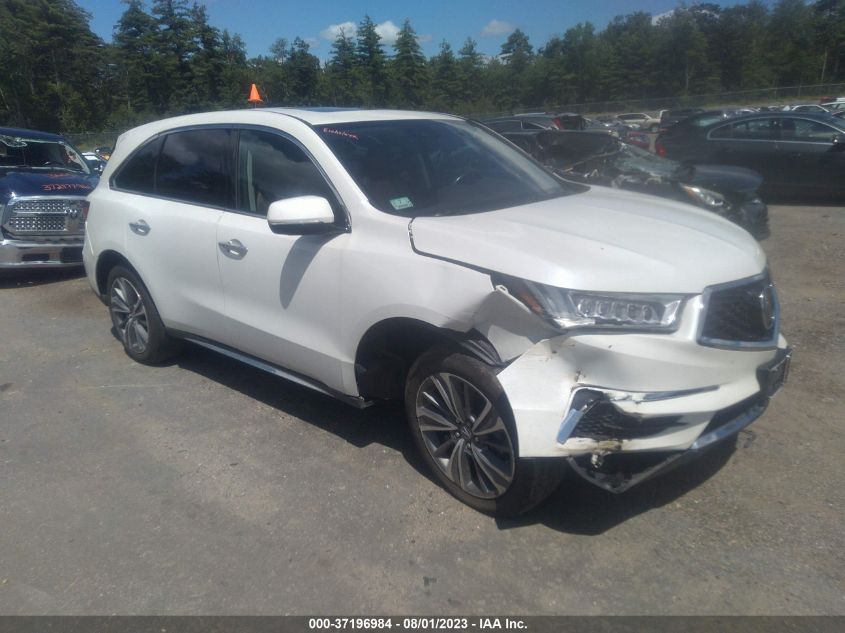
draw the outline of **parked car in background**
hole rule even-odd
[[[645,113],[624,113],[616,116],[617,119],[627,125],[654,133],[658,131],[660,124],[660,119]]]
[[[817,104],[802,104],[791,106],[789,111],[794,112],[828,113],[829,112],[828,108],[822,106]]]
[[[107,162],[107,161],[102,158],[95,152],[82,152],[82,155],[94,173],[101,174]]]
[[[627,143],[643,149],[651,149],[651,137],[648,133],[641,131],[630,131],[621,139]]]
[[[555,114],[545,113],[527,113],[498,117],[484,120],[482,124],[498,132],[504,131],[522,129],[528,130],[533,129],[559,129],[582,130],[588,126],[588,121],[581,115],[574,113],[559,113]]]
[[[97,146],[94,150],[98,157],[105,161],[108,161],[113,151],[113,148],[109,146]]]
[[[663,111],[660,118],[659,129],[661,133],[676,123],[693,115],[703,112],[704,110],[700,108],[689,108],[685,109],[680,109]]]
[[[782,195],[805,198],[845,198],[845,121],[832,115],[795,112],[768,112],[720,121],[705,127],[685,126],[671,129],[657,137],[655,147],[659,155],[690,164],[723,164],[749,168],[764,176],[761,191],[764,195]]]
[[[713,212],[738,224],[761,240],[769,235],[767,206],[759,197],[757,190],[762,182],[760,175],[747,169],[717,165],[688,166],[666,159],[627,143],[586,132],[524,131],[505,133],[505,137],[566,178],[589,184],[596,184],[645,193],[690,203]]]
[[[85,158],[65,139],[59,135],[26,129],[0,128],[0,269],[77,266],[81,264],[84,227],[88,206],[85,196],[96,186],[98,180]]]
[[[736,434],[762,414],[785,378],[791,356],[780,330],[777,297],[761,247],[748,233],[714,214],[669,200],[563,180],[483,126],[452,116],[419,112],[266,108],[193,115],[155,122],[124,133],[91,199],[84,255],[89,284],[108,306],[111,326],[131,359],[152,364],[176,353],[180,339],[193,342],[357,406],[392,398],[403,400],[412,438],[432,476],[458,499],[483,512],[511,515],[528,510],[555,490],[565,464],[592,483],[617,493]]]

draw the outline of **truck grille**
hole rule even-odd
[[[5,221],[3,228],[11,235],[18,237],[33,237],[42,235],[61,236],[81,236],[84,232],[84,220],[80,206],[81,198],[73,199],[21,199],[13,202],[8,206]]]
[[[754,279],[713,287],[705,295],[705,313],[698,341],[705,345],[717,346],[735,344],[757,346],[769,344],[776,339],[778,328],[778,311],[776,295],[768,275]]]

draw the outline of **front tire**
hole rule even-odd
[[[109,310],[114,329],[126,352],[133,360],[146,364],[157,364],[173,356],[178,350],[178,343],[168,335],[157,310],[145,286],[136,273],[128,268],[116,265],[109,273],[107,284]]]
[[[438,482],[456,498],[479,511],[500,516],[517,516],[533,508],[547,497],[559,483],[563,469],[559,460],[531,460],[519,458],[517,433],[505,392],[491,368],[483,362],[459,352],[438,348],[422,355],[411,368],[406,384],[405,399],[406,412],[411,431],[420,453]]]

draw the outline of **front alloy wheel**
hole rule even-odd
[[[515,457],[513,443],[500,414],[486,396],[468,381],[451,373],[443,372],[428,376],[419,387],[416,402],[416,419],[426,449],[444,474],[468,494],[484,499],[491,499],[504,494],[512,482],[515,470]]]
[[[548,496],[560,482],[563,462],[559,459],[520,459],[518,436],[506,394],[497,377],[496,368],[449,346],[438,346],[421,355],[409,370],[405,391],[405,406],[409,425],[417,447],[435,479],[456,498],[479,511],[500,516],[515,516],[530,510]]]

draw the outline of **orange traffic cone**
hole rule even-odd
[[[248,103],[255,105],[263,102],[259,94],[259,92],[255,83],[252,82],[250,92],[248,99]]]

